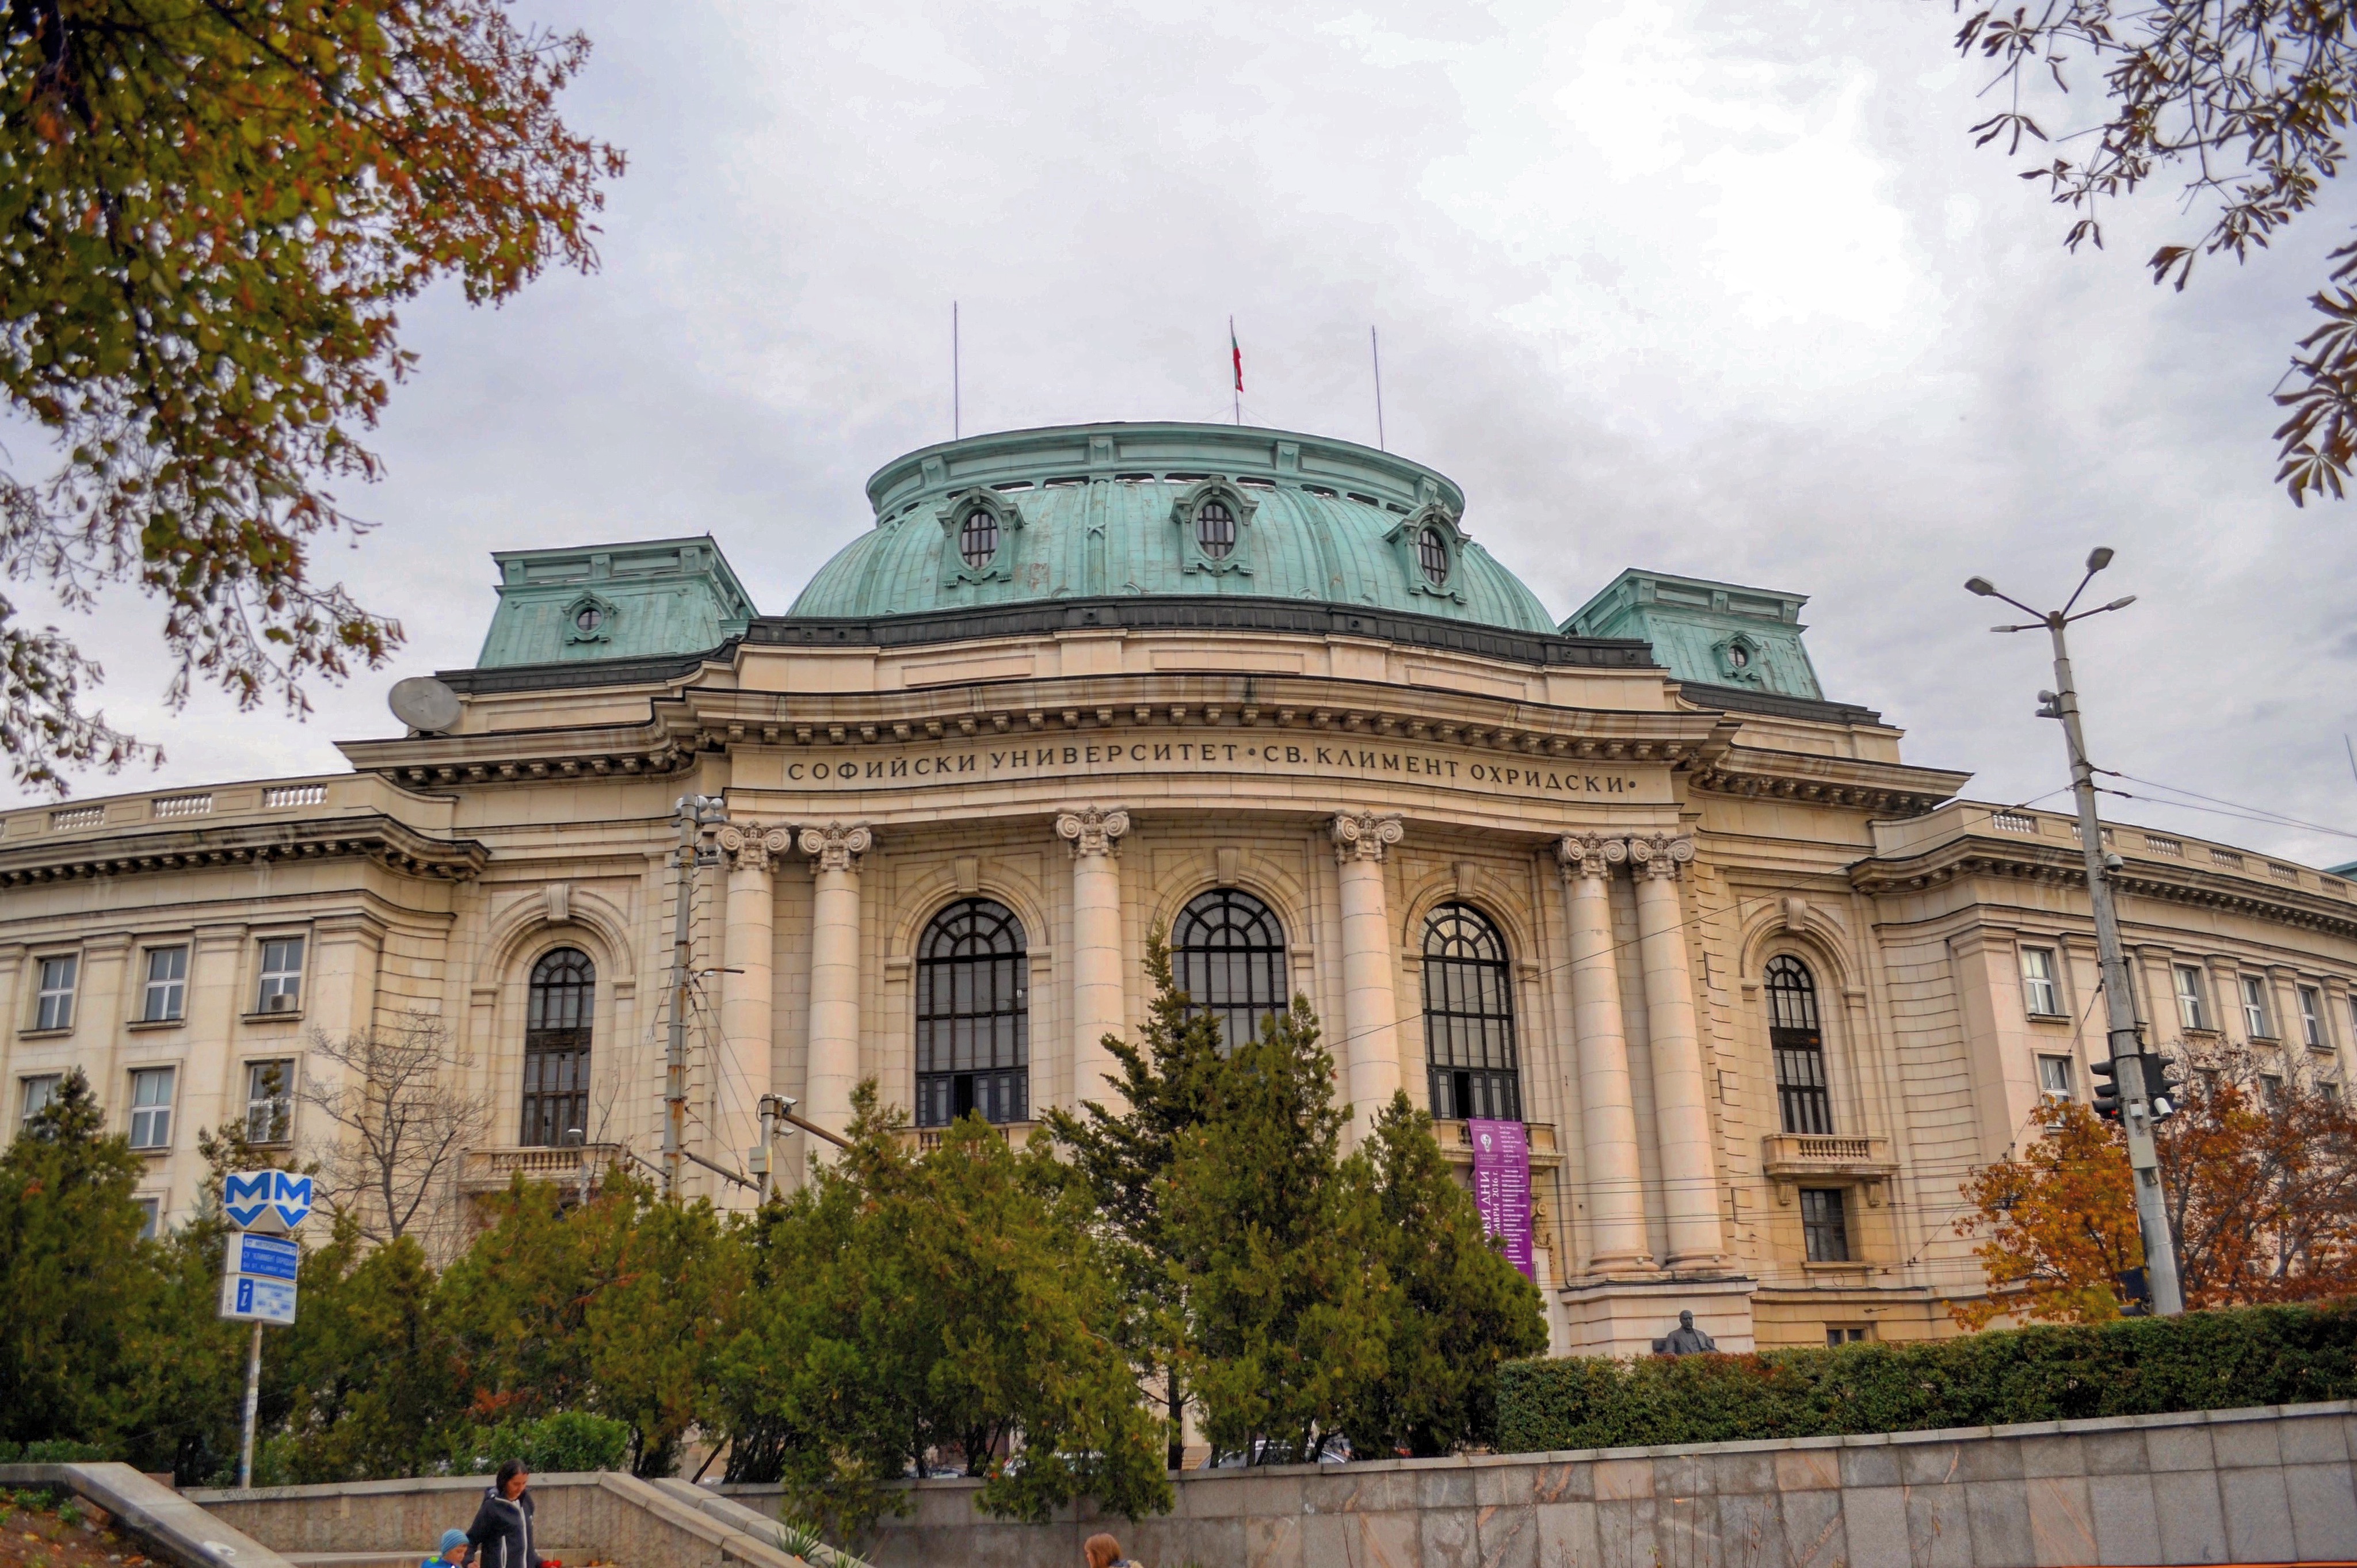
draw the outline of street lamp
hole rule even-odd
[[[2107,875],[2121,863],[2103,850],[2093,766],[2088,760],[2065,634],[2069,624],[2134,604],[2131,595],[2085,611],[2073,612],[2090,582],[2115,558],[2110,547],[2098,547],[2087,557],[2085,576],[2061,609],[2042,613],[1998,591],[1987,579],[1975,576],[1964,585],[1974,595],[1998,598],[2033,618],[2028,623],[1991,628],[1993,632],[2012,633],[2045,628],[2052,639],[2056,688],[2040,693],[2040,716],[2061,720],[2066,738],[2106,1004],[2108,1053],[2115,1063],[2152,1303],[2158,1315],[2180,1315],[2182,1299],[2158,1170],[2149,1086],[2141,1069],[2139,1025]]]

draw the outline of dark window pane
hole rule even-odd
[[[961,527],[959,542],[962,558],[970,569],[979,570],[988,564],[998,548],[999,526],[996,519],[987,509],[978,508],[966,515]]]
[[[523,1102],[520,1142],[526,1145],[557,1145],[570,1141],[570,1133],[587,1137],[587,1100],[595,983],[594,963],[580,950],[563,947],[547,953],[535,964],[530,980],[524,1047]]]
[[[1843,1262],[1851,1260],[1846,1225],[1845,1194],[1842,1189],[1803,1189],[1800,1193],[1806,1259],[1813,1262]]]
[[[1492,921],[1468,905],[1447,904],[1435,910],[1426,921],[1425,943],[1425,1009],[1428,1080],[1433,1116],[1446,1120],[1472,1116],[1521,1121],[1518,1067],[1514,1044],[1511,979],[1505,946]]]
[[[1182,911],[1173,929],[1173,962],[1179,989],[1189,996],[1191,1011],[1208,1011],[1220,1021],[1223,1046],[1258,1036],[1265,1021],[1285,1011],[1287,1004],[1283,928],[1273,912],[1251,895],[1233,889],[1215,889],[1195,898]]]
[[[993,899],[969,898],[952,905],[936,916],[919,942],[916,1117],[919,1126],[943,1126],[969,1110],[996,1123],[1028,1120],[1028,1002],[1023,983],[1027,949],[1024,929],[1013,912]]]
[[[1203,554],[1214,560],[1224,558],[1232,552],[1236,540],[1236,528],[1233,515],[1225,502],[1217,499],[1207,499],[1197,507],[1195,521],[1198,543]]]
[[[1780,956],[1769,961],[1765,974],[1771,1050],[1774,1059],[1782,1130],[1788,1133],[1827,1134],[1833,1132],[1827,1076],[1813,975],[1806,966],[1794,957]]]
[[[1437,530],[1427,526],[1418,532],[1417,547],[1420,568],[1428,583],[1436,588],[1445,585],[1448,575],[1449,564],[1447,545]]]

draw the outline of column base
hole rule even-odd
[[[1657,1276],[1652,1280],[1619,1279],[1592,1280],[1564,1287],[1558,1294],[1567,1326],[1570,1354],[1624,1357],[1651,1355],[1652,1343],[1676,1328],[1681,1310],[1693,1311],[1697,1327],[1712,1337],[1720,1351],[1748,1352],[1755,1348],[1751,1298],[1759,1281],[1742,1276],[1692,1279]]]

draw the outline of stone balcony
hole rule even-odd
[[[1530,1165],[1534,1171],[1559,1169],[1565,1161],[1553,1123],[1525,1122]],[[1466,1122],[1460,1120],[1436,1121],[1433,1125],[1434,1136],[1444,1155],[1454,1165],[1470,1167],[1474,1153],[1466,1131]]]
[[[528,1181],[578,1185],[586,1173],[591,1188],[597,1187],[611,1165],[628,1162],[628,1150],[621,1144],[597,1144],[558,1146],[531,1146],[467,1150],[459,1175],[459,1187],[469,1194],[481,1195],[505,1190],[514,1176],[521,1175]]]
[[[902,1128],[899,1137],[903,1144],[924,1154],[941,1147],[949,1127]],[[991,1129],[1018,1151],[1025,1149],[1041,1132],[1040,1122],[1028,1122],[991,1124]]]
[[[1880,1136],[1780,1133],[1763,1137],[1763,1171],[1776,1186],[1779,1205],[1791,1205],[1802,1183],[1863,1184],[1869,1206],[1879,1206],[1884,1200],[1887,1182],[1898,1173],[1889,1138]]]

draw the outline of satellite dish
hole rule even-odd
[[[457,693],[445,683],[434,678],[419,676],[403,679],[393,684],[389,694],[389,706],[394,715],[414,729],[425,732],[441,732],[452,729],[461,715],[461,703]]]

